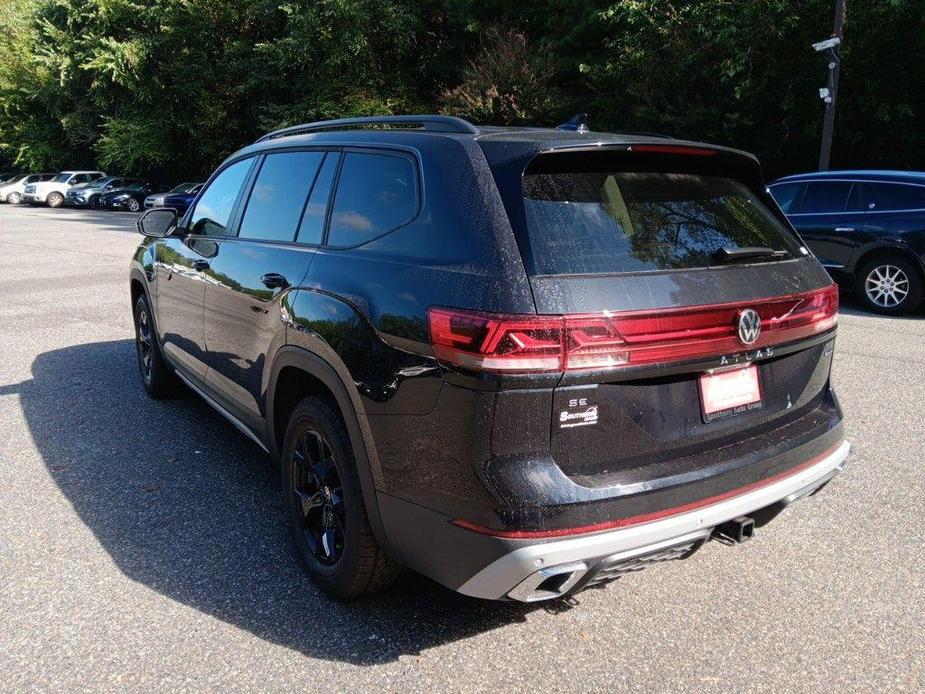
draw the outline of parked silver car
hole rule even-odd
[[[56,175],[53,173],[35,173],[33,174],[25,174],[13,177],[4,183],[0,184],[0,203],[18,204],[22,202],[25,189],[27,185],[51,180]]]
[[[149,209],[164,206],[164,200],[167,196],[172,194],[191,193],[195,192],[202,187],[203,183],[187,182],[181,184],[166,192],[150,195],[145,198],[144,203],[145,209]]]

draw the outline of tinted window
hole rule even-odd
[[[925,187],[911,185],[864,183],[864,192],[867,210],[898,210],[925,209]]]
[[[705,267],[717,264],[713,256],[722,248],[731,249],[757,246],[786,251],[792,258],[797,252],[798,244],[777,218],[746,186],[730,178],[684,174],[612,172],[527,174],[523,180],[528,238],[537,274],[565,274],[610,273]]]
[[[333,180],[340,157],[337,153],[329,153],[325,159],[314,183],[298,232],[297,241],[309,244],[320,244],[322,240],[324,223]]]
[[[783,212],[786,213],[793,211],[794,204],[797,200],[802,189],[802,183],[789,183],[772,186],[769,190],[771,194]]]
[[[267,155],[261,167],[249,198],[239,231],[239,237],[246,238],[283,241],[290,241],[294,239],[305,202],[319,166],[324,156],[324,152],[287,152]]]
[[[190,228],[192,233],[210,236],[224,236],[231,212],[244,180],[252,163],[252,159],[244,159],[226,168],[214,179],[200,199],[194,210],[190,219]]]
[[[413,162],[405,157],[388,155],[348,152],[345,157],[334,200],[329,232],[328,243],[335,246],[352,246],[360,244],[405,224],[413,218],[417,210],[417,193]]]
[[[66,173],[58,174],[52,178],[52,182],[65,182],[70,179],[71,175]]]
[[[807,184],[807,188],[799,207],[798,212],[803,214],[845,212],[851,184],[847,182],[813,182]]]

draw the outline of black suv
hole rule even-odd
[[[779,179],[769,186],[770,191],[802,237],[833,277],[846,288],[853,289],[861,303],[869,310],[886,314],[904,314],[916,310],[922,303],[925,278],[925,173],[894,171],[831,171],[794,175]]]
[[[310,574],[328,592],[343,599],[383,588],[407,566],[471,597],[536,601],[567,595],[652,563],[686,557],[712,536],[740,542],[793,501],[816,491],[837,473],[848,453],[839,405],[829,383],[838,303],[836,287],[769,197],[754,157],[726,148],[653,137],[566,130],[481,127],[447,116],[408,116],[320,122],[272,132],[224,161],[181,219],[170,209],[148,210],[137,223],[147,238],[134,255],[130,271],[140,373],[148,394],[163,398],[179,378],[279,462],[294,540]]]

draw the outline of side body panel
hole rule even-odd
[[[265,387],[263,383],[267,354],[271,354],[285,343],[285,325],[281,318],[281,299],[289,287],[267,286],[261,279],[272,272],[281,275],[292,285],[298,286],[308,269],[314,252],[314,248],[256,242],[235,238],[222,238],[215,241],[215,253],[203,275],[204,289],[204,339],[206,347],[207,384],[244,421],[255,430],[263,431]]]
[[[178,238],[168,237],[155,242],[156,310],[160,341],[165,355],[173,364],[181,367],[192,377],[203,381],[207,370],[206,351],[203,327],[203,304],[206,286],[201,270],[198,266],[209,261],[214,254],[216,244],[211,240],[199,238]]]

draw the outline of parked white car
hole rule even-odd
[[[22,200],[30,204],[46,204],[50,207],[56,208],[63,205],[67,191],[77,186],[81,186],[106,175],[103,171],[62,171],[48,181],[29,184],[25,186]]]
[[[19,204],[22,200],[26,185],[36,183],[48,181],[56,175],[52,173],[39,173],[37,174],[30,174],[20,175],[13,178],[0,185],[0,203],[4,203]]]

